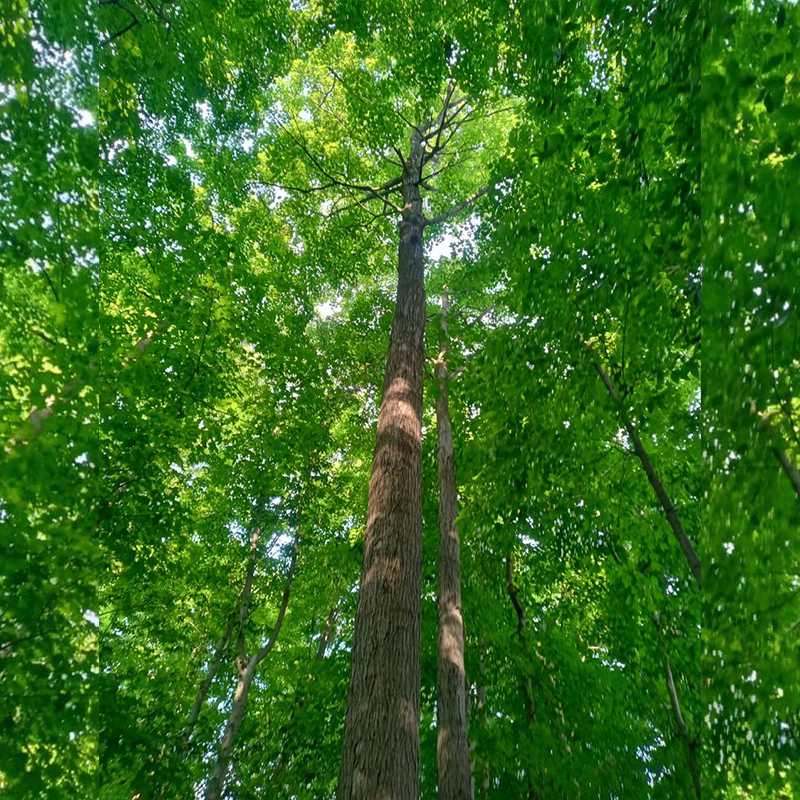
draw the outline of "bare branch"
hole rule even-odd
[[[701,562],[693,545],[686,532],[680,517],[656,471],[632,423],[628,418],[616,388],[589,344],[584,341],[593,365],[620,413],[622,422],[648,479],[661,505],[667,519],[682,550],[699,586],[701,586]]]
[[[425,176],[420,180],[425,182],[429,181],[457,163],[455,160],[449,160],[445,165]]]
[[[56,341],[41,330],[37,328],[30,328],[31,332],[49,344],[53,346],[57,345]]]
[[[328,183],[315,187],[297,187],[265,182],[264,185],[274,186],[285,191],[297,191],[303,193],[309,193],[337,187],[365,193],[364,202],[374,199],[379,199],[385,205],[400,213],[401,208],[387,199],[388,192],[399,190],[402,183],[402,176],[398,176],[388,180],[376,187],[353,183],[349,181],[340,179],[328,172],[319,159],[308,148],[301,134],[298,139],[289,128],[278,120],[276,120],[277,125],[283,130],[302,151],[311,163],[328,179]]]
[[[486,186],[446,212],[435,217],[424,221],[424,226],[426,227],[446,221],[456,215],[465,208],[489,192],[490,187]]]
[[[277,120],[276,121],[279,127],[284,130],[292,140],[302,151],[311,163],[331,182],[329,186],[339,186],[360,191],[369,192],[375,191],[372,187],[356,184],[337,178],[328,172],[318,158],[311,153],[302,138],[298,139],[286,125]]]
[[[438,150],[445,120],[447,119],[447,113],[455,88],[455,84],[451,82],[448,87],[445,97],[444,103],[441,111],[433,125],[438,127],[434,149]]]
[[[123,35],[134,27],[139,24],[139,20],[135,14],[118,0],[101,0],[100,5],[115,5],[127,13],[132,18],[129,24],[100,42],[99,46],[103,47]]]

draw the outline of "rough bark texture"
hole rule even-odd
[[[206,789],[206,800],[221,800],[236,740],[246,709],[248,695],[258,666],[273,648],[282,626],[287,609],[296,565],[298,541],[295,537],[290,566],[275,626],[266,644],[250,658],[237,655],[237,668],[239,677],[232,707],[224,731],[213,772]]]
[[[439,391],[436,405],[438,446],[437,451],[439,494],[439,566],[437,710],[437,735],[438,799],[443,800],[470,800],[471,790],[464,654],[464,635],[462,613],[459,534],[456,526],[457,506],[457,490],[454,468],[454,447],[448,399],[448,372],[446,359],[448,298],[445,290],[442,298],[441,351],[435,367]]]
[[[623,420],[624,426],[629,436],[635,452],[641,462],[647,477],[660,503],[699,586],[701,585],[701,563],[694,547],[685,530],[678,514],[633,426],[629,421]],[[619,407],[620,399],[613,383],[599,362],[595,360],[593,364],[611,397]]]
[[[423,247],[423,218],[418,184],[423,150],[419,134],[412,136],[411,154],[404,166],[402,191],[405,203],[399,227],[398,289],[395,314],[390,339],[369,492],[362,572],[355,622],[351,672],[337,800],[418,800],[419,783],[421,551],[421,422],[424,351],[425,302]]]

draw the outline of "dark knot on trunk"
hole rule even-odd
[[[405,216],[401,219],[399,229],[400,237],[401,241],[410,243],[412,245],[417,245],[421,242],[423,222],[421,214],[417,215],[413,215]]]

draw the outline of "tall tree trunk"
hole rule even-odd
[[[627,418],[623,418],[623,424],[629,436],[635,452],[641,462],[647,477],[657,496],[672,529],[699,586],[701,585],[701,563],[696,551],[683,526],[682,522],[657,473],[646,451],[633,426]],[[618,408],[622,411],[621,402],[614,384],[600,363],[593,358],[594,367]]]
[[[268,641],[261,649],[250,658],[238,656],[236,660],[239,677],[232,707],[224,731],[213,772],[206,789],[206,800],[221,800],[236,740],[246,709],[248,695],[258,666],[273,648],[283,623],[287,609],[296,566],[298,539],[299,532],[295,537],[291,561],[276,622]]]
[[[445,289],[442,297],[441,348],[435,367],[439,391],[436,405],[438,444],[437,452],[439,493],[439,566],[437,713],[437,732],[438,796],[441,800],[470,800],[470,773],[466,702],[466,680],[464,658],[464,635],[462,613],[459,533],[456,526],[457,508],[457,490],[454,468],[454,448],[448,399],[447,330],[448,296]]]
[[[404,203],[399,229],[398,280],[396,307],[389,345],[370,484],[360,589],[355,619],[351,672],[337,800],[417,800],[419,787],[421,552],[421,424],[424,351],[425,304],[423,242],[423,219],[419,186],[423,149],[419,132],[412,135],[410,156],[404,164],[402,188]]]

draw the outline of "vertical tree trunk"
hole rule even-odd
[[[777,446],[773,446],[772,451],[793,486],[799,497],[800,495],[800,474],[784,450]]]
[[[258,500],[252,527],[250,549],[247,569],[238,611],[238,631],[236,643],[236,662],[238,671],[243,674],[244,668],[243,662],[245,657],[245,633],[247,621],[250,611],[250,604],[252,596],[252,590],[258,553],[258,547],[264,507],[266,500],[262,495]]]
[[[456,526],[457,506],[457,489],[454,470],[454,448],[448,398],[448,372],[446,360],[448,296],[445,289],[442,297],[441,350],[435,366],[439,392],[436,405],[438,444],[437,452],[439,493],[439,566],[437,713],[437,728],[438,799],[443,800],[470,800],[471,782],[466,704],[466,681],[464,659],[464,635],[462,613],[459,534]]]
[[[679,735],[685,746],[687,757],[687,762],[691,775],[696,798],[701,799],[701,776],[698,762],[696,757],[695,746],[690,736],[682,714],[669,660],[665,654],[664,658],[665,676],[672,706],[678,728]]]
[[[218,671],[233,628],[233,620],[230,620],[222,636],[215,646],[214,652],[206,676],[200,685],[197,695],[182,734],[184,751],[188,748],[192,731]]]
[[[518,589],[514,583],[513,564],[512,556],[510,552],[506,558],[506,583],[507,591],[514,607],[517,617],[517,632],[519,640],[527,659],[526,640],[526,612],[518,597]],[[536,712],[531,677],[526,675],[520,685],[525,701],[527,722],[530,726],[535,722]]]
[[[669,659],[667,653],[659,616],[657,612],[653,614],[653,621],[661,639],[664,650],[664,669],[667,688],[679,736],[686,750],[687,762],[692,779],[693,787],[697,799],[701,800],[701,774],[696,755],[696,747],[695,743],[690,735],[683,716]]]
[[[506,588],[517,616],[517,633],[525,661],[526,669],[528,656],[526,642],[526,613],[518,595],[519,591],[514,582],[513,561],[512,553],[508,553],[505,561],[506,569]],[[524,699],[526,712],[526,720],[529,727],[533,726],[536,720],[536,708],[531,677],[527,674],[520,680],[520,688]],[[528,787],[528,800],[541,800],[540,796],[533,786],[533,776],[527,764],[525,770]],[[565,738],[562,733],[562,741]]]
[[[294,541],[290,566],[275,626],[266,644],[249,659],[242,655],[237,655],[236,664],[239,677],[232,707],[224,731],[213,772],[206,789],[205,800],[221,800],[237,736],[243,720],[247,704],[247,699],[255,673],[259,665],[272,649],[280,632],[287,610],[296,564],[299,530]],[[242,636],[242,648],[245,640]]]
[[[207,787],[206,800],[220,800],[229,769],[234,746],[246,709],[248,695],[255,672],[256,663],[253,659],[239,677],[232,707],[224,731],[214,770]]]
[[[641,462],[649,482],[652,486],[699,586],[701,585],[701,563],[696,551],[683,526],[682,522],[663,485],[646,451],[633,426],[627,419],[623,419],[624,426],[629,436],[635,452]],[[622,410],[619,396],[613,383],[601,365],[597,360],[593,360],[594,367],[617,406]]]
[[[337,606],[333,606],[330,611],[325,623],[322,633],[315,658],[316,661],[321,661],[324,659],[327,646],[336,631]]]
[[[422,144],[419,133],[414,134],[403,174],[403,198],[405,203],[399,227],[398,285],[395,314],[390,339],[369,492],[361,581],[355,619],[352,661],[337,800],[417,800],[419,785],[421,551],[421,424],[424,353],[425,303],[423,245],[423,220],[418,182],[421,170]]]

